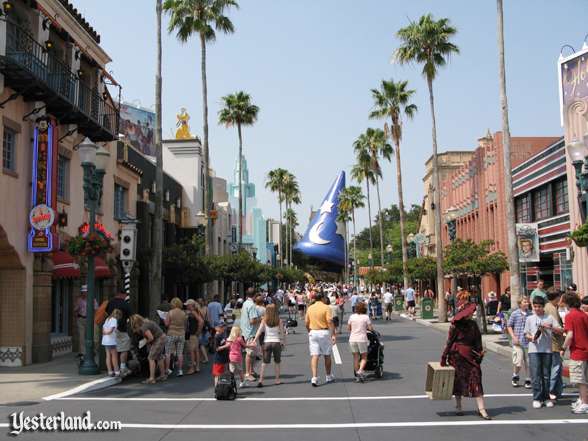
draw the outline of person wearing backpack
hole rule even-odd
[[[102,328],[102,345],[104,346],[106,354],[106,364],[109,377],[120,376],[120,373],[118,361],[118,356],[116,344],[117,321],[122,319],[122,312],[115,308],[105,321]]]

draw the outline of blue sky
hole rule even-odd
[[[244,151],[249,164],[251,178],[257,187],[259,204],[267,216],[278,217],[277,199],[262,187],[268,170],[283,166],[299,177],[303,201],[298,210],[302,233],[312,206],[317,207],[340,169],[349,171],[354,161],[352,142],[368,127],[381,127],[383,123],[367,119],[372,106],[371,90],[383,79],[407,80],[416,93],[414,101],[419,109],[415,119],[405,124],[402,157],[405,204],[422,203],[424,162],[431,154],[431,122],[426,85],[419,67],[390,64],[391,56],[399,41],[394,37],[397,30],[429,11],[437,18],[447,16],[458,30],[455,42],[462,52],[440,71],[435,86],[439,151],[473,148],[487,130],[500,131],[496,34],[496,2],[492,0],[411,0],[240,0],[240,9],[229,14],[237,31],[232,35],[219,35],[217,41],[208,47],[208,74],[211,162],[220,177],[231,177],[238,147],[236,129],[225,129],[216,122],[221,97],[238,90],[248,91],[260,109],[258,124],[244,129]],[[506,65],[512,136],[561,136],[557,83],[557,59],[562,45],[567,43],[579,50],[588,28],[588,11],[585,0],[505,0]],[[128,101],[138,100],[145,108],[154,105],[155,45],[155,0],[72,0],[74,4],[101,35],[103,46],[114,61],[108,67],[123,86],[123,98]],[[171,137],[177,110],[184,105],[190,113],[192,133],[202,135],[200,52],[198,39],[183,45],[165,31],[163,42],[163,137]],[[383,207],[396,202],[395,164],[385,163],[382,196]],[[358,214],[358,227],[367,225],[367,212]]]

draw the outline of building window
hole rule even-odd
[[[516,216],[517,222],[522,223],[526,223],[531,222],[531,213],[529,199],[529,195],[525,195],[519,197],[515,199],[516,212]]]
[[[556,214],[563,214],[568,212],[569,210],[568,190],[567,179],[565,178],[554,183],[555,203],[555,210]]]
[[[62,200],[69,200],[69,173],[70,161],[66,156],[58,155],[57,174],[57,197]]]
[[[536,221],[546,218],[550,216],[549,197],[549,190],[548,186],[544,186],[533,192],[533,197],[534,219]]]
[[[126,207],[127,189],[121,185],[114,183],[114,219],[122,219],[126,217]]]
[[[17,136],[15,131],[5,126],[4,128],[3,141],[3,146],[2,159],[3,169],[11,171],[16,173],[16,136]]]

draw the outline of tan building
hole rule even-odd
[[[560,76],[561,120],[564,130],[564,137],[566,146],[578,142],[583,143],[583,165],[576,171],[568,151],[566,155],[566,171],[568,180],[570,221],[572,231],[588,221],[588,188],[580,189],[577,184],[577,173],[583,171],[588,174],[588,85],[585,80],[588,75],[588,63],[586,63],[586,57],[588,53],[588,46],[585,42],[581,50],[565,58],[560,55]],[[579,247],[571,243],[571,254],[574,280],[578,287],[578,292],[584,294],[588,293],[588,247]]]
[[[434,213],[431,207],[433,203],[433,172],[432,168],[433,160],[432,156],[425,162],[425,176],[423,177],[424,189],[424,195],[420,222],[418,232],[421,236],[423,242],[418,244],[419,248],[419,254],[425,256],[435,256],[435,247],[436,245],[435,236]],[[473,155],[474,151],[456,150],[438,153],[439,178],[441,182],[469,161]]]
[[[96,220],[117,239],[120,217],[134,213],[139,175],[118,161],[113,141],[117,137],[118,111],[106,86],[116,84],[107,72],[106,66],[111,60],[100,45],[100,36],[67,0],[14,1],[2,3],[5,15],[0,22],[0,135],[2,139],[2,164],[0,171],[0,307],[0,366],[16,366],[49,360],[56,355],[70,352],[77,345],[73,310],[81,282],[79,265],[63,250],[67,239],[78,234],[78,228],[88,220],[88,212],[84,207],[82,169],[76,147],[86,137],[111,151],[110,163],[104,177],[103,198]],[[97,261],[98,298],[111,294],[116,282],[117,272],[114,262],[116,252]],[[39,219],[53,215],[55,220],[44,230],[32,230],[28,214],[43,201]]]

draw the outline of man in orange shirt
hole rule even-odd
[[[324,302],[324,295],[321,291],[315,294],[315,302],[308,307],[305,318],[306,327],[309,333],[309,347],[311,358],[311,368],[312,376],[311,383],[313,387],[318,387],[318,362],[320,356],[324,356],[326,376],[325,383],[329,383],[335,380],[331,372],[332,365],[331,356],[332,347],[336,342],[336,333],[332,319],[331,309]]]

